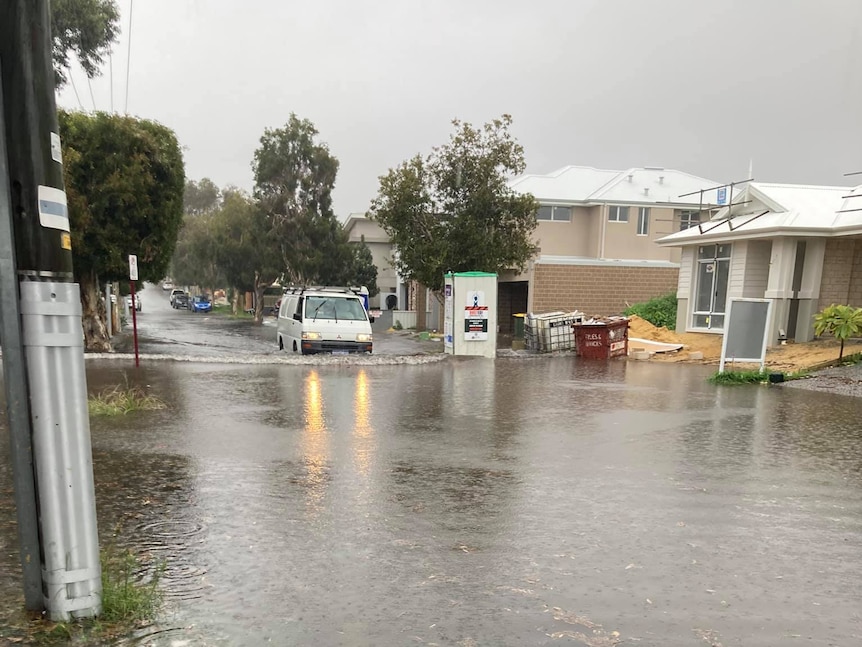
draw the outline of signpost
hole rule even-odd
[[[765,367],[765,359],[768,342],[768,332],[771,319],[772,301],[768,299],[732,298],[729,302],[729,308],[726,316],[719,372],[724,372],[727,359],[732,362],[759,363],[761,372]]]
[[[135,283],[138,279],[137,255],[129,255],[129,272],[130,284],[131,306],[133,325],[133,335],[135,358],[135,366],[139,368],[139,355],[137,331],[136,316],[137,306],[135,287]]]

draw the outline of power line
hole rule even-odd
[[[79,106],[82,111],[84,110],[83,105],[81,101],[74,81],[74,77],[71,71],[67,67],[68,76],[74,91],[74,93],[79,104]]]
[[[89,92],[91,97],[91,99],[93,106],[93,111],[96,112],[97,110],[93,92],[91,80],[91,79],[88,73],[87,76],[87,80],[89,88]]]
[[[110,92],[110,110],[112,114],[114,113],[113,88],[113,67],[112,54],[109,53],[109,58]]]
[[[125,105],[124,112],[128,115],[128,105],[129,83],[130,59],[132,36],[132,22],[133,4],[133,0],[130,0],[129,34],[129,38],[127,58],[126,90],[125,91]]]

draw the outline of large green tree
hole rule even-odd
[[[263,317],[263,291],[281,277],[283,270],[280,250],[271,232],[271,223],[257,203],[240,190],[225,191],[223,204],[213,219],[213,231],[216,242],[216,256],[218,266],[228,284],[234,289],[236,296],[250,290],[256,294],[255,322],[260,323]],[[234,299],[234,312],[238,302]]]
[[[204,178],[199,181],[187,180],[185,185],[183,202],[185,215],[194,216],[207,213],[211,213],[218,209],[222,198],[222,192],[214,182],[208,178]]]
[[[65,179],[71,226],[73,261],[76,278],[81,287],[85,339],[89,350],[109,349],[99,291],[101,281],[128,280],[128,254],[137,254],[140,281],[157,281],[163,277],[173,253],[182,219],[184,175],[182,154],[175,134],[163,125],[151,121],[102,113],[89,114],[59,111],[59,119],[63,153]]]
[[[75,55],[89,79],[99,75],[99,69],[117,39],[119,32],[119,10],[115,0],[51,0],[52,54],[54,62],[55,82],[58,88],[67,82],[71,56]]]
[[[318,131],[310,121],[292,114],[283,128],[265,130],[254,156],[253,165],[255,183],[254,196],[271,224],[271,233],[281,252],[284,278],[291,283],[318,282],[332,283],[335,278],[341,279],[353,259],[343,229],[332,211],[332,193],[339,165],[325,144],[317,141]]]
[[[522,270],[535,252],[532,235],[536,225],[537,202],[530,194],[517,194],[508,187],[508,180],[525,171],[524,150],[509,132],[512,120],[508,114],[479,128],[457,120],[453,121],[455,131],[448,142],[424,157],[417,155],[381,177],[378,195],[372,202],[369,214],[387,232],[398,251],[395,263],[400,273],[438,292],[442,289],[444,272],[452,271],[476,271],[498,272],[508,269]]]

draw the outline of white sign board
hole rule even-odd
[[[768,331],[771,319],[772,300],[766,299],[734,299],[730,300],[725,322],[720,365],[719,371],[723,373],[726,360],[733,362],[760,363],[762,371],[765,365],[765,359],[768,340]]]
[[[129,255],[129,276],[130,280],[134,281],[138,281],[138,274],[137,255]]]

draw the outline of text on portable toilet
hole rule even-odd
[[[465,341],[488,340],[488,308],[484,291],[478,291],[474,290],[466,292],[466,298],[464,318],[464,337]]]

